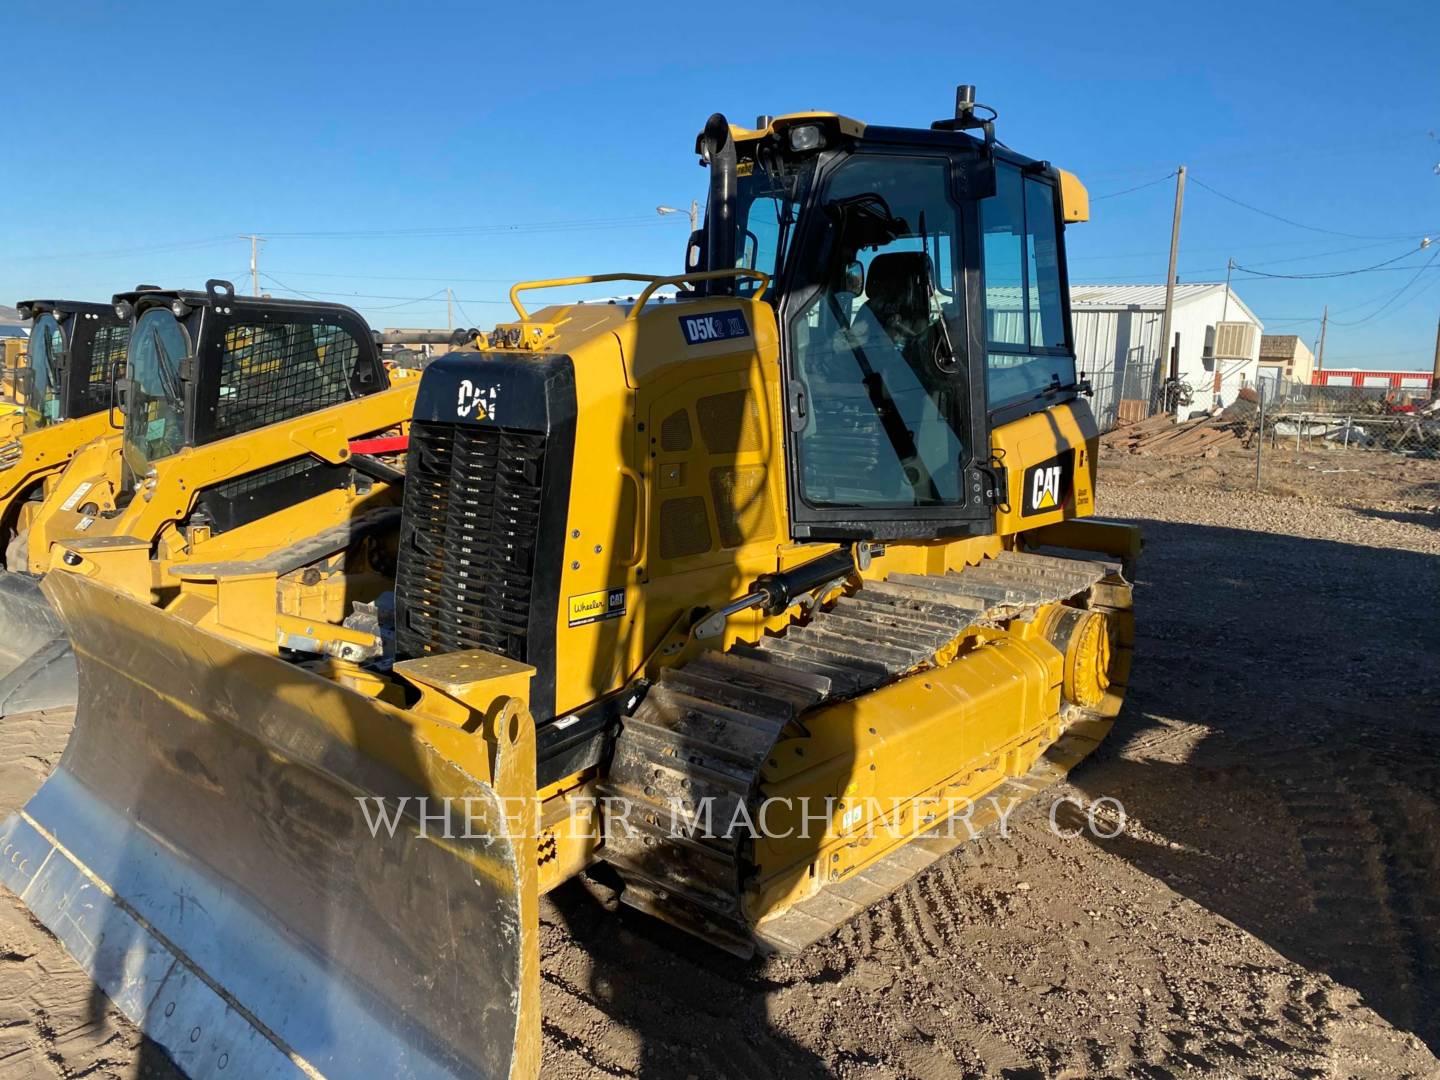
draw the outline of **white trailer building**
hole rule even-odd
[[[1078,365],[1096,387],[1092,405],[1103,429],[1113,425],[1120,400],[1143,401],[1147,412],[1152,400],[1159,402],[1159,385],[1169,374],[1168,358],[1162,367],[1160,334],[1166,290],[1163,284],[1138,285],[1072,285],[1070,291]],[[1221,283],[1177,284],[1172,317],[1172,343],[1178,343],[1178,377],[1192,389],[1192,404],[1180,414],[1233,403],[1240,389],[1256,384],[1263,324],[1236,294]]]

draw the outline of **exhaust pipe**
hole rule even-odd
[[[440,344],[459,346],[466,344],[474,335],[474,330],[458,329],[395,329],[371,332],[376,345]]]
[[[733,269],[736,265],[736,248],[734,223],[737,185],[737,156],[728,121],[722,113],[715,113],[707,120],[700,139],[702,156],[710,169],[709,193],[706,220],[706,270]],[[736,282],[732,277],[705,282],[704,293],[708,295],[733,295]]]

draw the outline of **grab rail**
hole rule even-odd
[[[520,292],[556,287],[602,283],[612,281],[638,281],[647,283],[627,315],[627,319],[635,318],[655,291],[664,286],[698,282],[728,277],[743,277],[760,280],[761,284],[753,299],[760,299],[770,284],[771,275],[745,267],[731,269],[709,270],[670,276],[630,273],[615,273],[535,280],[517,283],[510,288],[510,300],[522,320],[528,320],[531,316],[519,299]]]

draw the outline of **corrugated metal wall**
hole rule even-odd
[[[1072,317],[1078,369],[1089,378],[1094,388],[1092,408],[1103,431],[1114,425],[1118,400],[1126,397],[1148,399],[1156,359],[1159,353],[1160,318],[1158,313],[1135,310],[1104,310],[1077,308],[1072,310]]]

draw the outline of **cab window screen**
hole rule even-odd
[[[95,332],[88,360],[88,371],[84,369],[84,359],[79,357],[73,358],[71,376],[78,384],[78,393],[71,391],[80,415],[87,415],[110,406],[110,380],[115,363],[125,361],[130,334],[129,323],[100,326]]]
[[[351,382],[359,354],[359,345],[349,331],[334,325],[290,322],[237,324],[226,331],[213,435],[217,439],[289,419],[346,401],[352,397]]]

